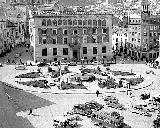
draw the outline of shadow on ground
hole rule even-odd
[[[11,86],[7,85],[9,84],[3,83],[5,94],[6,92],[10,97],[9,99],[10,103],[15,110],[16,112],[17,114],[17,112],[29,110],[30,106],[33,109],[41,108],[42,107],[49,106],[53,104],[56,104],[52,102],[37,96],[31,93],[27,92],[23,90],[21,90],[14,88],[10,85]]]
[[[28,119],[20,116],[18,116],[18,119],[22,122],[24,126],[27,126],[27,128],[35,128]]]

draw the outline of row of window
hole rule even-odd
[[[141,26],[130,25],[129,28],[136,30],[140,30],[141,28]]]
[[[150,26],[150,30],[155,30],[160,29],[160,26],[152,26],[154,25]]]
[[[149,34],[151,35],[148,35],[152,37],[153,36],[159,36],[160,34],[160,32],[151,32]],[[143,35],[146,36],[147,36],[147,32],[144,32]]]
[[[131,38],[130,40],[131,42],[135,41],[136,43],[136,40],[139,44],[141,41],[141,39],[139,38]]]
[[[47,39],[43,37],[42,40],[42,44],[57,44],[58,42],[57,41],[57,37],[55,36],[56,37],[52,37],[52,42],[47,42]],[[102,36],[102,42],[104,43],[108,43],[109,41],[108,37],[106,36]],[[72,42],[73,44],[77,44],[80,43],[79,39],[72,38]],[[97,36],[92,36],[92,43],[98,43]],[[63,37],[63,44],[68,44],[68,37]],[[84,36],[83,39],[83,43],[88,43],[88,41],[87,36]]]
[[[157,58],[158,56],[158,52],[156,57],[156,53],[151,54],[153,53],[149,53],[149,58]]]
[[[150,36],[153,37],[151,36],[156,36],[160,35],[160,32],[150,32]]]
[[[137,36],[138,33],[138,36],[140,36],[140,32],[130,32],[130,35],[135,36]]]
[[[141,23],[141,20],[139,19],[130,19],[130,23]]]
[[[42,56],[47,56],[47,48],[43,48],[45,49],[42,49]],[[63,55],[68,55],[68,48],[63,48]],[[57,53],[57,48],[53,48],[53,56],[56,55],[57,55],[58,51]],[[87,47],[83,47],[83,54],[87,54]],[[97,47],[93,47],[93,54],[97,54]],[[103,46],[102,49],[102,53],[106,53],[106,46]]]
[[[119,38],[115,38],[117,43],[118,42],[120,42],[118,41],[123,42],[122,38],[121,37],[119,41]],[[127,39],[125,39],[125,43],[127,43]]]
[[[150,39],[150,43],[154,42],[158,42],[159,40],[160,39],[156,39],[154,38],[155,39]]]
[[[97,47],[93,47],[93,54],[97,54],[98,47],[97,49]],[[87,54],[87,47],[83,47],[83,54]],[[102,49],[102,53],[106,53],[106,46],[103,46]]]
[[[59,20],[53,19],[55,20],[47,19],[49,20],[43,19],[42,22],[42,26],[54,26],[63,25],[74,26],[72,25],[77,26],[77,25],[80,26],[88,26],[86,25],[90,26],[94,25],[92,26],[97,26],[101,27],[102,26],[106,26],[106,24],[107,24],[105,19],[103,20],[99,20],[101,19],[97,20],[90,20],[92,19],[85,20],[87,19],[83,20],[78,19],[80,20],[73,19],[75,20],[70,19],[66,20],[68,19],[62,19],[64,20],[60,19]]]
[[[108,34],[108,32],[107,28],[103,28],[102,30],[102,34]],[[46,35],[47,33],[47,29],[41,29],[42,35]],[[92,34],[97,34],[97,28],[92,28]],[[63,33],[64,35],[68,35],[68,30],[67,29],[63,29]],[[55,35],[57,34],[57,29],[52,29],[52,34]],[[88,33],[87,29],[83,29],[83,33],[84,35],[88,34]],[[74,30],[73,31],[74,36],[75,35],[78,34],[78,30],[76,29]]]

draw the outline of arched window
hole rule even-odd
[[[67,20],[64,19],[63,21],[63,25],[67,25]]]
[[[42,26],[46,26],[46,20],[44,18],[42,21]]]
[[[72,20],[70,19],[68,19],[68,25],[72,25]]]
[[[93,20],[93,26],[97,26],[97,21],[95,20]]]
[[[87,20],[83,20],[83,26],[87,25]]]
[[[74,25],[77,25],[77,21],[76,18],[73,22]]]
[[[98,20],[98,26],[101,26],[102,25],[101,20]]]
[[[106,26],[106,20],[103,20],[102,22],[102,26]]]
[[[51,20],[49,20],[51,19],[47,20],[47,26],[51,26]]]
[[[62,20],[60,18],[58,21],[58,25],[62,25]]]
[[[53,20],[53,26],[57,26],[57,21],[55,20]]]
[[[88,21],[88,25],[92,25],[92,20],[90,18]]]
[[[82,20],[78,20],[78,25],[82,25]]]

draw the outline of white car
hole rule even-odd
[[[22,65],[19,65],[14,68],[17,70],[26,70],[26,66]]]
[[[97,61],[96,61],[94,61],[93,60],[92,65],[97,65],[101,63]]]

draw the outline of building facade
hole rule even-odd
[[[146,58],[148,60],[154,60],[158,57],[159,53],[158,48],[159,50],[159,42],[158,44],[159,38],[159,34],[160,28],[159,30],[160,24],[160,15],[154,15],[150,13],[150,2],[147,0],[142,0],[141,3],[141,14],[137,16],[130,15],[128,28],[129,36],[129,43],[128,50],[129,48],[129,53],[131,56],[138,57],[144,59]]]
[[[32,12],[32,17],[29,22],[30,37],[30,41],[33,48],[34,61],[41,61],[45,60],[56,61],[62,58],[64,58],[64,60],[71,60],[73,59],[80,60],[83,58],[88,60],[93,59],[111,59],[112,57],[112,21],[112,15],[104,13],[82,12],[65,12],[41,11],[39,12]]]
[[[119,28],[118,31],[114,32],[112,36],[112,49],[114,50],[118,50],[119,52],[123,52],[123,50],[125,46],[125,45],[128,41],[128,32],[127,28]]]

